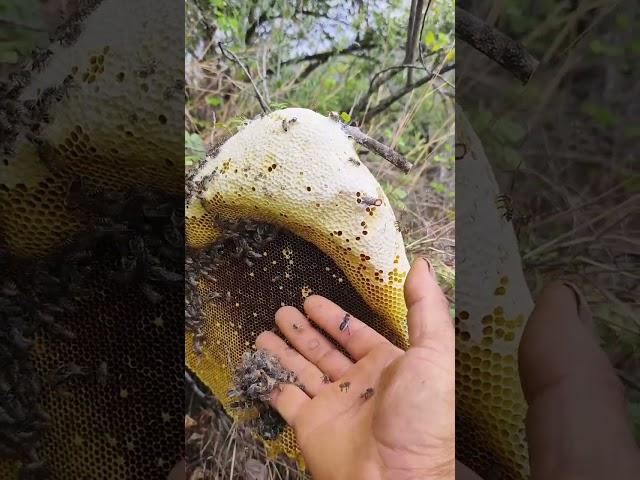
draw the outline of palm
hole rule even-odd
[[[297,350],[290,348],[276,335],[266,332],[259,337],[257,344],[277,354],[284,366],[296,372],[305,390],[288,384],[272,398],[272,404],[295,429],[299,445],[315,479],[437,478],[453,460],[453,341],[446,305],[438,288],[439,297],[428,305],[423,295],[420,299],[419,312],[411,311],[410,292],[407,297],[410,308],[409,319],[423,315],[426,309],[445,308],[438,315],[446,317],[431,339],[418,338],[420,332],[412,332],[412,344],[420,345],[403,352],[367,326],[354,318],[350,324],[350,333],[340,331],[337,326],[344,313],[340,308],[322,297],[311,297],[305,304],[305,311],[315,322],[342,344],[352,357],[358,360],[355,364],[331,345],[296,309],[285,307],[276,314],[276,322]],[[363,392],[373,388],[373,395],[366,399]],[[334,380],[330,384],[323,381],[324,374]],[[410,287],[411,277],[406,281]]]

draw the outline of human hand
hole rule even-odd
[[[283,366],[295,372],[304,389],[288,384],[272,391],[271,404],[295,430],[298,443],[309,468],[315,480],[440,479],[453,480],[455,431],[454,422],[454,333],[446,299],[438,286],[431,268],[426,261],[417,260],[412,268],[405,282],[405,299],[408,309],[408,322],[411,347],[405,352],[391,344],[388,340],[359,320],[351,318],[348,331],[338,329],[346,313],[339,307],[321,296],[311,296],[305,301],[304,310],[311,319],[343,346],[356,363],[340,352],[294,307],[282,307],[276,314],[276,324],[295,348],[290,347],[273,332],[264,332],[257,338],[256,345],[278,356]],[[363,399],[363,393],[373,387],[373,396]],[[324,374],[331,382],[325,383]]]
[[[583,480],[613,478],[620,480],[640,478],[640,452],[634,440],[624,402],[624,389],[593,331],[591,312],[584,298],[577,288],[570,284],[554,283],[543,290],[524,332],[519,351],[520,374],[524,393],[529,406],[526,424],[529,447],[532,479],[565,480],[579,479]]]
[[[594,334],[591,313],[585,299],[573,284],[553,283],[544,289],[537,299],[536,306],[527,324],[519,348],[520,376],[525,396],[529,406],[526,422],[532,480],[584,480],[612,478],[619,480],[640,478],[640,453],[632,435],[629,418],[625,410],[623,387]],[[460,469],[459,480],[479,479],[472,471]]]

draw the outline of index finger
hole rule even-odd
[[[389,340],[361,321],[353,316],[331,301],[321,296],[314,295],[307,298],[304,304],[304,309],[308,316],[319,326],[336,340],[352,357],[356,361],[362,358],[377,346],[384,344],[390,344]]]

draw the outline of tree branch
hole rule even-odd
[[[407,38],[405,48],[405,55],[403,63],[408,64],[412,63],[413,61],[411,53],[411,47],[412,49],[414,30],[413,31],[414,24],[414,20],[416,13],[416,6],[417,0],[411,0],[410,11],[410,15],[408,20],[407,29]]]
[[[223,46],[223,42],[219,41],[218,45],[224,57],[237,63],[241,68],[245,74],[248,78],[254,90],[257,99],[264,113],[270,113],[271,111],[270,107],[268,106],[249,72],[245,66],[240,60],[237,55],[229,50],[225,50]]]
[[[407,85],[397,92],[387,97],[376,105],[376,106],[366,111],[362,119],[362,123],[381,113],[401,98],[415,89],[427,83],[437,77],[451,70],[455,69],[455,64],[451,64],[444,67],[438,72],[429,73],[419,80]],[[366,109],[369,97],[366,96],[360,100],[352,110],[352,116],[355,116]]]
[[[537,68],[539,63],[522,45],[499,31],[488,25],[462,8],[456,7],[456,16],[455,20],[456,36],[500,65],[520,80],[523,84],[527,83]]]
[[[329,116],[329,118],[339,123],[343,131],[352,138],[357,143],[374,152],[378,155],[391,163],[405,173],[409,172],[413,165],[403,156],[389,147],[385,145],[364,133],[357,127],[344,124],[336,112],[332,112]]]
[[[420,39],[418,33],[418,27],[422,18],[422,13],[424,2],[424,0],[412,0],[412,10],[410,18],[410,32],[408,36],[405,57],[404,64],[412,64],[415,59],[415,51]],[[412,70],[407,70],[407,85],[411,83],[412,79]]]
[[[287,60],[281,63],[281,66],[300,63],[308,61],[326,61],[333,56],[344,55],[356,52],[369,50],[375,47],[375,44],[369,43],[355,43],[346,48],[327,51]]]
[[[390,78],[397,73],[396,70],[411,69],[423,69],[427,71],[426,67],[420,65],[402,64],[388,67],[375,73],[370,81],[369,92],[371,93],[375,91],[381,84],[385,82]],[[435,55],[434,54],[440,51],[439,50],[434,52],[430,52],[427,56]],[[383,75],[390,72],[394,73]],[[382,74],[382,78],[378,79]]]
[[[425,58],[422,40],[424,27],[426,22],[426,18],[430,8],[432,1],[433,0],[429,0],[423,16],[420,30],[419,35],[418,47],[419,51],[419,57],[422,65],[427,72],[428,70],[424,58]],[[435,52],[431,52],[427,57],[435,53],[440,51],[442,49],[439,49]]]

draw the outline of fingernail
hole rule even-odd
[[[573,292],[575,299],[578,316],[583,324],[588,327],[592,329],[594,328],[592,316],[591,311],[585,298],[580,289],[574,284],[570,282],[563,282],[563,285],[570,289]]]
[[[429,272],[433,278],[437,278],[436,277],[435,271],[430,261],[423,257],[420,257],[420,259],[426,263],[427,267]]]

